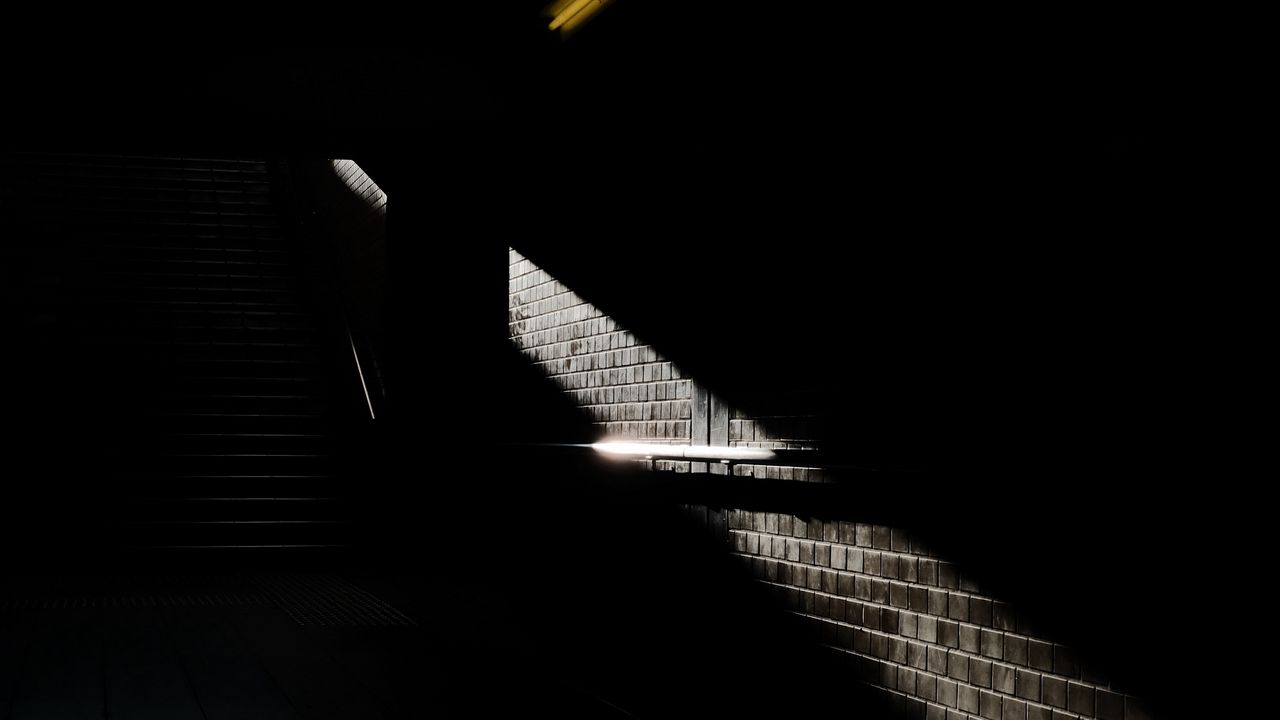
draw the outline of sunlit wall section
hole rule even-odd
[[[378,217],[385,216],[386,211],[387,195],[353,160],[345,159],[333,159],[329,161],[337,176],[354,193],[363,199],[370,215]]]
[[[800,516],[788,512],[692,506],[685,509],[726,543],[750,578],[773,593],[779,604],[849,667],[848,681],[860,680],[881,690],[901,717],[977,720],[1151,720],[1151,713],[1138,699],[1113,686],[1060,639],[1053,639],[966,570],[901,528],[860,522],[860,518]],[[819,450],[824,430],[816,416],[799,414],[752,415],[721,405],[654,350],[513,249],[510,254],[509,320],[511,341],[592,418],[604,440],[716,446],[728,450]],[[733,464],[732,474],[785,481],[840,482],[821,468],[746,461]],[[654,468],[690,472],[726,472],[718,463],[654,460]],[[690,433],[699,416],[706,425],[705,432]]]
[[[514,345],[586,412],[593,424],[599,428],[601,439],[677,444],[690,443],[691,381],[654,349],[516,251],[510,249],[509,286],[509,336]]]

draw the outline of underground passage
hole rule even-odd
[[[0,223],[6,320],[6,484],[0,507],[0,720],[492,717],[812,717],[1045,720],[1241,717],[1230,705],[1249,694],[1226,643],[1258,623],[1224,557],[1248,546],[1213,446],[1212,343],[1199,332],[1213,312],[1194,298],[1199,261],[1169,249],[1190,228],[1166,207],[1184,189],[1191,117],[1166,110],[1192,88],[1136,36],[1094,37],[1103,19],[1007,34],[980,20],[807,6],[801,18],[764,5],[546,0],[442,8],[410,43],[363,46],[360,36],[287,47],[66,43],[35,67],[10,57]]]

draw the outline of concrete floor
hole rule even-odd
[[[561,717],[616,717],[621,715],[606,704],[551,678],[512,653],[465,638],[449,628],[457,618],[429,617],[422,623],[344,578],[315,581],[315,576],[286,576],[295,589],[311,582],[313,589],[291,595],[263,589],[275,581],[252,577],[191,578],[67,577],[7,578],[0,594],[0,717],[9,720],[49,719],[260,720],[311,718],[495,717],[551,712]],[[395,595],[393,582],[381,581],[380,592]],[[397,600],[413,606],[410,593]]]

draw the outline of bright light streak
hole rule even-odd
[[[365,379],[357,350],[349,326],[347,332],[353,355],[357,371],[368,408],[370,413],[371,419],[376,419]]]
[[[553,31],[559,29],[563,33],[568,33],[585,22],[612,0],[558,0],[546,8],[546,14],[553,18],[549,24],[549,29]]]
[[[606,455],[652,459],[672,459],[746,461],[765,461],[773,459],[775,455],[773,451],[761,448],[669,445],[615,442],[604,442],[591,445],[595,451]]]

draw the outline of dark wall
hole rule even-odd
[[[419,504],[394,507],[398,537],[458,537],[486,516],[472,510],[506,496],[495,516],[519,526],[525,501],[544,511],[573,496],[540,499],[530,488],[559,477],[561,466],[513,463],[510,478],[470,453],[479,439],[574,439],[581,421],[506,347],[502,268],[508,246],[518,249],[734,404],[757,415],[820,415],[835,449],[874,466],[926,470],[931,484],[906,491],[891,478],[849,486],[877,522],[949,539],[949,550],[1128,678],[1133,689],[1167,708],[1205,698],[1213,632],[1179,633],[1183,601],[1202,598],[1187,569],[1209,567],[1235,511],[1219,494],[1177,487],[1228,489],[1209,386],[1216,339],[1195,288],[1204,277],[1195,249],[1210,244],[1184,202],[1201,159],[1193,97],[1210,72],[1111,17],[996,19],[815,11],[801,20],[745,9],[690,9],[678,16],[639,2],[618,2],[564,46],[538,33],[536,13],[516,14],[490,31],[442,21],[410,49],[364,53],[351,49],[222,50],[197,61],[155,62],[173,51],[69,52],[17,84],[18,143],[258,148],[355,158],[392,197],[387,217],[389,417]],[[578,499],[543,523],[562,532],[576,514],[603,522]],[[595,563],[573,563],[569,538],[553,571],[590,573]],[[80,103],[115,109],[82,128]],[[370,108],[368,114],[333,113],[334,97]],[[451,451],[446,462],[428,463],[426,440]],[[488,553],[506,542],[492,533],[479,547]],[[422,505],[440,509],[429,523],[414,512]]]
[[[533,87],[516,198],[526,198],[529,222],[545,230],[515,245],[630,328],[672,347],[690,372],[756,403],[807,389],[811,401],[842,409],[856,393],[860,411],[846,416],[848,433],[874,434],[882,460],[1010,465],[1022,462],[1017,446],[1041,446],[1053,435],[1077,436],[1074,418],[1105,402],[1125,409],[1099,418],[1098,440],[1132,431],[1124,416],[1161,404],[1170,350],[1178,342],[1179,288],[1159,268],[1177,261],[1167,243],[1171,156],[1171,84],[1157,58],[1116,40],[1069,42],[1070,31],[1009,33],[979,23],[848,13],[783,28],[754,17],[692,13],[677,19],[621,5],[601,16],[597,34],[576,37]],[[764,337],[743,362],[735,339]],[[822,352],[815,344],[840,339],[848,352]],[[1047,427],[1017,419],[1030,414],[1051,422]],[[928,443],[904,443],[901,438],[923,434]]]
[[[1203,522],[1211,538],[1234,525],[1231,495],[1239,477],[1223,465],[1229,433],[1208,419],[1222,414],[1211,390],[1223,336],[1202,311],[1203,250],[1215,241],[1199,212],[1211,198],[1198,180],[1207,160],[1197,93],[1213,82],[1212,70],[1110,17],[1058,23],[1034,17],[1014,26],[979,19],[818,13],[797,24],[772,22],[767,15],[668,14],[620,4],[562,49],[524,99],[529,127],[510,182],[528,228],[511,245],[734,404],[757,415],[816,413],[828,431],[827,449],[857,457],[862,465],[925,471],[925,479],[859,478],[849,489],[881,523],[921,531],[1061,638],[1084,647],[1124,686],[1171,713],[1222,701],[1213,683],[1196,680],[1209,662],[1210,635],[1175,633],[1180,576],[1217,554],[1210,545],[1178,540]]]

